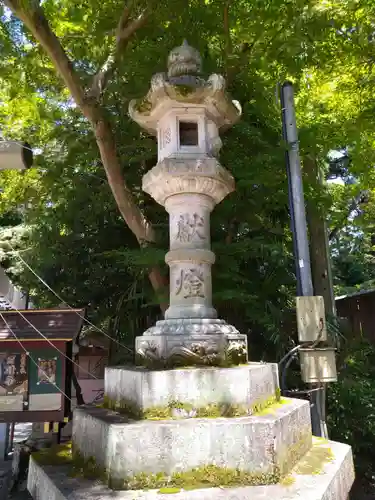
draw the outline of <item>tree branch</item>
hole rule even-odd
[[[230,70],[230,57],[232,53],[232,45],[230,32],[229,13],[230,0],[226,0],[224,5],[223,20],[224,33],[225,41],[225,50],[224,55],[225,55],[224,59],[226,68],[226,77],[228,81]]]
[[[234,218],[229,222],[228,227],[228,231],[225,238],[225,243],[228,245],[232,243],[233,239],[236,235],[238,231],[238,222],[236,218]]]
[[[148,16],[147,10],[143,10],[134,20],[130,21],[131,10],[129,6],[125,5],[116,30],[115,45],[112,51],[100,69],[93,78],[91,86],[88,93],[89,96],[97,98],[101,95],[114,72],[117,64],[122,53],[125,49],[134,33],[146,23]]]
[[[30,6],[27,10],[18,0],[4,0],[5,5],[22,21],[41,45],[52,61],[57,70],[63,79],[77,105],[80,107],[84,106],[85,97],[82,84],[79,77],[76,73],[71,62],[56,36],[52,31],[41,7],[35,3],[30,2]]]
[[[329,233],[329,241],[336,237],[339,232],[343,229],[343,227],[353,211],[358,209],[362,205],[368,203],[369,199],[368,190],[361,191],[355,198],[354,197],[348,207],[346,214],[341,218],[340,223],[335,226]]]
[[[117,151],[115,138],[111,125],[105,118],[105,113],[96,100],[85,95],[83,85],[72,64],[56,35],[53,33],[41,7],[30,0],[28,8],[18,0],[4,0],[5,3],[19,19],[23,22],[43,48],[53,63],[58,73],[65,83],[77,105],[90,123],[93,129],[108,182],[122,217],[141,245],[155,242],[155,234],[151,224],[144,216],[141,210],[135,201],[130,190],[126,185]],[[116,36],[116,52],[125,48],[131,36],[145,20],[144,15],[129,23],[130,11],[125,7],[118,25],[118,32]],[[149,278],[156,293],[161,295],[165,285],[165,281],[159,269],[154,267],[149,274]],[[112,65],[108,67],[103,76],[110,74]],[[162,311],[166,308],[166,304],[161,304]]]
[[[256,45],[261,41],[264,36],[265,32],[265,30],[264,30],[256,36],[251,43],[247,43],[247,42],[241,44],[239,54],[242,62],[244,56],[245,54],[247,58],[251,56],[253,52]],[[281,32],[285,30],[285,27],[282,25],[283,26],[279,27],[271,38],[267,43],[268,46],[272,45],[273,43]]]

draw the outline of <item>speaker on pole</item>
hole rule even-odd
[[[27,169],[31,167],[33,163],[33,153],[31,148],[29,144],[25,142],[21,142],[4,140],[0,140],[0,170],[23,170]]]

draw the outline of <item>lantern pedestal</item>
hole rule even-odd
[[[74,453],[70,458],[64,445],[31,456],[29,469],[28,488],[33,498],[40,500],[91,499],[111,500],[114,496],[120,500],[167,500],[172,492],[175,500],[238,500],[271,498],[275,500],[324,500],[328,498],[346,500],[354,479],[352,454],[349,446],[312,437],[309,401],[280,398],[277,364],[250,363],[236,368],[191,368],[168,370],[149,370],[139,367],[107,367],[105,374],[105,407],[81,406],[74,411],[72,445]],[[73,477],[78,468],[92,479]]]
[[[170,250],[166,255],[166,262],[170,268],[170,305],[165,314],[165,320],[159,321],[136,340],[137,363],[150,368],[171,367],[181,365],[233,365],[247,362],[247,337],[239,332],[236,328],[217,318],[217,314],[212,305],[211,267],[215,260],[215,255],[210,248],[210,213],[216,204],[234,189],[234,180],[230,173],[220,165],[216,159],[204,156],[186,159],[177,154],[168,158],[164,158],[143,177],[143,190],[150,194],[156,201],[165,207],[169,214]]]
[[[350,447],[342,444],[330,442],[323,444],[316,442],[314,447],[316,456],[324,454],[324,449],[329,449],[335,457],[333,461],[322,464],[319,473],[313,471],[309,461],[313,464],[316,459],[313,455],[306,457],[306,462],[301,464],[301,473],[292,474],[284,484],[227,488],[223,487],[186,490],[175,488],[154,489],[149,491],[129,491],[115,492],[115,499],[120,500],[182,500],[261,500],[267,499],[278,500],[324,500],[328,498],[338,500],[346,500],[354,478]],[[29,467],[28,488],[34,498],[40,500],[67,500],[71,499],[88,500],[96,497],[102,500],[113,500],[114,492],[106,486],[93,480],[81,479],[69,476],[69,468],[62,466],[40,465],[31,457]]]
[[[181,319],[179,320],[163,320],[158,322],[141,336],[136,338],[137,364],[156,369],[184,366],[232,366],[247,362],[247,337],[241,334],[233,327],[222,320],[206,319]]]
[[[310,410],[308,401],[279,398],[277,365],[251,363],[237,368],[199,368],[154,371],[141,368],[116,367],[106,369],[105,379],[106,405],[115,407],[117,411],[95,406],[83,406],[74,410],[72,446],[74,454],[70,459],[64,446],[31,456],[29,469],[28,488],[33,498],[40,500],[92,499],[110,500],[115,497],[120,500],[167,500],[172,492],[175,500],[238,500],[271,498],[275,500],[323,500],[327,498],[346,500],[354,479],[352,454],[349,446],[313,438],[311,434]],[[74,466],[89,474],[91,479],[76,478],[72,472]],[[64,461],[65,465],[51,465]],[[207,478],[214,483],[210,488]]]
[[[243,414],[250,414],[253,409],[272,401],[276,401],[279,390],[278,381],[278,368],[276,364],[250,363],[245,365],[231,368],[208,367],[167,370],[150,370],[139,367],[106,367],[105,376],[105,391],[107,406],[114,408],[128,407],[140,415],[151,413],[158,408],[167,408],[175,401],[191,407],[194,411],[207,406],[223,406],[223,413],[227,412],[224,407],[241,408]]]
[[[130,104],[130,114],[144,129],[158,136],[158,164],[143,177],[143,189],[169,212],[170,246],[166,261],[170,269],[170,305],[163,319],[136,340],[137,367],[106,368],[104,407],[80,407],[74,411],[72,447],[74,451],[65,467],[50,467],[64,452],[59,449],[30,460],[28,487],[35,500],[87,499],[158,500],[174,500],[239,500],[243,499],[304,500],[346,500],[354,478],[351,450],[349,446],[312,439],[309,402],[280,397],[277,365],[247,362],[247,337],[218,318],[212,303],[211,267],[215,257],[210,245],[210,213],[234,188],[234,178],[216,160],[221,144],[218,132],[236,123],[241,111],[226,95],[224,78],[214,74],[206,80],[200,78],[200,55],[185,43],[169,54],[168,75],[160,74],[153,76],[150,91],[144,99]],[[96,476],[91,481],[70,477],[73,466]]]

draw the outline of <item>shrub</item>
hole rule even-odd
[[[347,443],[352,446],[354,455],[357,477],[373,481],[375,476],[375,346],[363,340],[347,344],[338,359],[338,366],[339,376],[337,384],[329,384],[327,415],[330,439]]]

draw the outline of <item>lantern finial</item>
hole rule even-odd
[[[199,52],[188,44],[187,40],[184,40],[181,46],[174,48],[170,53],[168,59],[168,77],[173,78],[182,76],[186,75],[195,76],[200,74],[201,72],[202,61]]]

